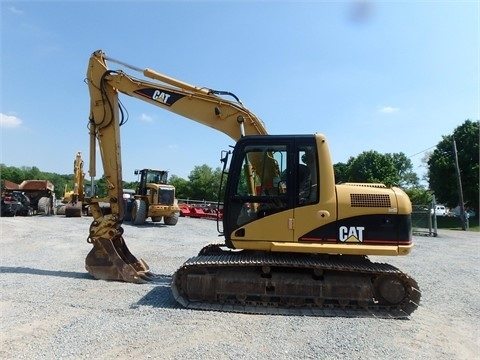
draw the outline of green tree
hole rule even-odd
[[[126,182],[124,180],[123,185],[123,189],[132,189],[136,191],[138,185],[138,181]]]
[[[8,180],[18,184],[22,182],[24,179],[24,175],[22,170],[18,168],[10,166],[6,166],[5,164],[0,164],[0,177],[2,181],[2,188],[3,186],[3,180]]]
[[[413,170],[413,165],[410,159],[402,152],[399,153],[387,154],[385,155],[390,156],[397,170],[399,178],[400,179],[398,185],[403,188],[419,188],[419,179],[417,174]]]
[[[0,171],[2,182],[2,190],[3,188],[3,180],[8,180],[20,185],[25,180],[49,180],[54,186],[56,197],[60,199],[64,196],[65,184],[70,190],[73,186],[73,174],[67,175],[63,175],[47,172],[43,172],[36,167],[10,167],[0,163]]]
[[[392,158],[389,154],[383,155],[375,151],[366,151],[356,157],[352,157],[347,161],[348,173],[347,181],[352,182],[379,183],[383,183],[388,186],[397,185],[400,183],[400,176],[398,171]]]
[[[405,190],[410,199],[412,204],[415,205],[427,205],[431,204],[433,197],[432,193],[428,190],[420,188],[410,188]]]
[[[172,175],[169,180],[169,184],[173,185],[175,187],[175,191],[177,199],[186,199],[190,198],[190,189],[189,182],[186,180],[178,176],[174,175]]]
[[[34,167],[22,167],[23,172],[24,170],[24,175],[25,179],[30,180],[51,180],[45,178],[44,173],[41,172],[37,167],[33,166]]]
[[[334,164],[335,179],[336,183],[352,182],[383,183],[389,186],[396,185],[405,188],[415,188],[419,187],[419,179],[417,175],[413,170],[413,166],[411,161],[404,153],[382,154],[375,151],[366,151],[355,157],[351,157],[347,163],[338,163]]]
[[[200,166],[195,166],[195,167],[188,176],[190,184],[189,185],[189,198],[191,199],[213,201],[218,201],[218,193],[220,185],[221,169],[217,167],[214,171],[211,167],[205,164]]]
[[[454,129],[453,134],[444,136],[433,152],[428,161],[428,176],[430,189],[434,192],[437,201],[451,207],[457,206],[459,202],[455,166],[455,158],[453,148],[453,141],[455,138],[459,166],[462,183],[463,194],[465,206],[478,211],[479,203],[479,121],[466,120],[463,124]]]
[[[55,189],[55,193],[58,200],[64,197],[65,190],[65,186],[67,187],[67,191],[69,191],[73,189],[73,174],[67,175],[61,175],[53,173],[49,175],[46,179],[51,181],[54,185]]]
[[[348,168],[347,164],[343,163],[337,163],[333,165],[334,169],[335,179],[335,183],[340,184],[338,183],[343,183],[347,182],[349,177],[348,174]]]

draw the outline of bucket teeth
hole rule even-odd
[[[134,254],[131,254],[122,237],[118,237],[112,239],[100,238],[93,242],[93,247],[87,256],[85,262],[87,271],[96,279],[106,280],[121,281],[135,283],[145,283],[154,280],[155,274],[149,271],[149,267],[144,260],[135,258]]]

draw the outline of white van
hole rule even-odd
[[[432,209],[431,211],[433,216],[433,212],[436,216],[447,216],[448,212],[447,208],[443,205],[436,205],[434,210]]]

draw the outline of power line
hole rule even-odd
[[[425,152],[437,146],[435,145],[433,146],[432,146],[421,151],[412,155],[408,156],[410,158]]]

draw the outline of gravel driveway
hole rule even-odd
[[[84,260],[91,247],[86,240],[92,219],[88,217],[76,218],[34,216],[30,217],[0,218],[1,265],[0,270],[1,297],[0,302],[1,328],[0,359],[110,359],[114,358],[163,359],[441,359],[472,359],[480,357],[479,313],[480,309],[479,232],[440,231],[438,238],[414,237],[416,246],[411,255],[404,257],[372,257],[373,261],[386,262],[398,267],[417,280],[422,291],[421,305],[408,320],[395,320],[360,318],[255,315],[187,310],[182,308],[173,300],[170,289],[171,276],[181,264],[208,243],[219,241],[214,220],[181,218],[176,226],[168,227],[158,224],[151,224],[139,227],[124,224],[126,243],[134,255],[145,260],[159,277],[156,282],[143,285],[95,280],[85,271]]]

